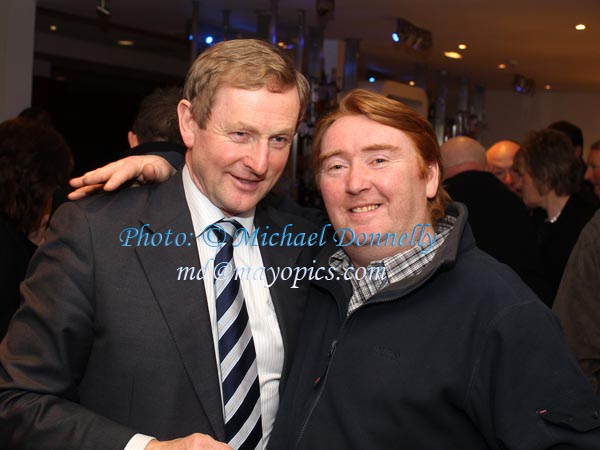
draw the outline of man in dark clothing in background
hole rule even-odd
[[[454,201],[464,203],[468,209],[468,220],[478,247],[500,261],[510,266],[545,303],[550,306],[552,302],[550,292],[544,277],[541,258],[535,242],[535,236],[528,212],[522,201],[491,173],[486,171],[487,165],[485,150],[480,143],[469,137],[461,136],[450,139],[441,146],[441,154],[444,171],[444,187]]]

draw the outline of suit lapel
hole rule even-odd
[[[211,325],[203,281],[178,279],[178,268],[183,267],[201,268],[190,214],[185,199],[180,171],[176,176],[156,189],[149,200],[147,209],[140,217],[141,225],[147,224],[150,236],[161,234],[163,239],[161,245],[149,245],[136,248],[141,264],[161,309],[196,394],[212,426],[217,439],[224,440],[225,436],[220,389],[218,378]],[[185,235],[185,244],[178,246],[174,243],[178,233],[181,233],[179,243]],[[172,233],[171,238],[172,245],[167,245],[165,238],[170,229]]]

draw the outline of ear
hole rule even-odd
[[[187,148],[192,148],[195,140],[195,131],[197,130],[198,126],[193,116],[191,103],[187,100],[181,100],[177,107],[180,131],[183,141]]]
[[[437,193],[439,185],[440,170],[437,163],[427,167],[427,175],[426,194],[428,199],[434,198]]]
[[[139,141],[136,134],[132,131],[129,131],[127,137],[130,148],[133,148],[139,145]]]

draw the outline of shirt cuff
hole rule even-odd
[[[152,440],[157,438],[137,433],[129,441],[124,449],[125,450],[144,450],[147,444]]]

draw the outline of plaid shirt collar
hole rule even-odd
[[[329,264],[337,273],[348,277],[353,289],[353,293],[348,306],[348,315],[377,293],[389,285],[409,277],[419,274],[428,263],[432,261],[437,251],[443,244],[446,238],[452,229],[456,221],[455,217],[448,215],[438,222],[435,232],[434,244],[429,248],[422,247],[418,244],[404,252],[370,263],[364,272],[354,270],[352,262],[347,254],[342,249],[338,249],[329,259]]]

